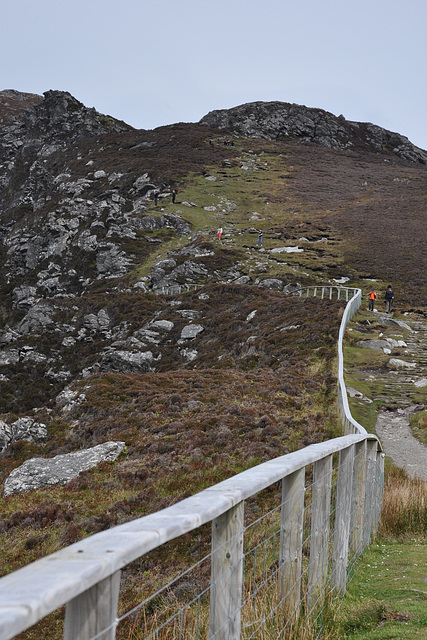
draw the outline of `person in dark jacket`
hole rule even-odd
[[[391,285],[388,285],[385,295],[386,314],[391,312],[394,299],[394,293],[392,289]]]

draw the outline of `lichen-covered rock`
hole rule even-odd
[[[191,325],[187,325],[182,329],[181,334],[181,340],[187,340],[195,338],[198,334],[204,331],[204,327],[202,325],[196,324],[189,324]]]
[[[105,461],[113,461],[118,457],[125,447],[125,442],[107,442],[92,448],[71,453],[58,455],[50,459],[40,458],[33,458],[25,462],[11,473],[5,482],[4,491],[4,496],[58,484],[65,484],[77,476],[83,471],[92,468]]]
[[[0,450],[2,451],[13,443],[21,440],[25,440],[31,442],[42,442],[47,437],[47,429],[45,424],[37,422],[32,417],[21,417],[10,425],[0,419]]]
[[[101,370],[125,373],[145,373],[151,371],[151,364],[154,359],[153,353],[151,351],[139,352],[133,352],[121,350],[112,350],[103,357],[101,365]]]
[[[390,345],[388,341],[384,339],[385,340],[377,339],[379,340],[372,339],[368,340],[362,340],[357,342],[357,346],[360,347],[373,350],[380,350],[389,349]]]
[[[390,368],[395,369],[415,369],[416,365],[416,363],[412,363],[395,358],[393,358],[389,360],[388,364]]]

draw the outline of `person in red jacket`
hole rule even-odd
[[[368,298],[369,296],[369,301],[368,308],[370,311],[374,311],[374,307],[375,301],[377,297],[376,292],[373,290],[370,291]]]

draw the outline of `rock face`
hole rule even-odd
[[[31,442],[42,442],[47,436],[46,424],[36,422],[32,417],[21,417],[10,425],[0,419],[0,451],[4,450],[11,444],[23,440]]]
[[[427,153],[414,145],[405,137],[369,123],[359,123],[347,121],[342,115],[338,117],[326,111],[283,102],[254,102],[241,105],[230,109],[216,110],[209,113],[199,121],[209,126],[232,131],[240,135],[274,140],[286,138],[296,138],[304,141],[317,143],[334,149],[355,149],[360,147],[381,152],[387,150],[405,159],[427,164]]]
[[[35,458],[30,459],[12,472],[5,483],[4,496],[57,484],[65,484],[79,475],[82,471],[90,469],[104,461],[113,461],[118,457],[125,447],[125,442],[107,442],[86,450],[79,451],[74,453],[59,455],[51,459]]]

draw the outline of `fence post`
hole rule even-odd
[[[351,513],[351,500],[353,480],[354,446],[351,446],[339,452],[339,461],[335,507],[335,515],[334,536],[332,560],[332,587],[341,593],[344,593],[346,588],[350,527]]]
[[[373,527],[373,531],[374,535],[376,535],[378,528],[379,521],[381,513],[382,502],[384,487],[384,454],[378,451],[377,452],[376,463],[375,486],[375,507]]]
[[[217,518],[212,523],[211,591],[209,629],[209,638],[215,638],[215,640],[240,640],[242,588],[243,584],[243,538],[244,516],[244,502],[242,501]]]
[[[283,478],[282,483],[281,523],[279,561],[280,573],[279,581],[280,589],[280,601],[285,603],[284,613],[286,617],[294,615],[297,620],[299,607],[301,603],[302,546],[303,539],[304,497],[305,467]]]
[[[363,547],[364,511],[365,487],[367,441],[363,440],[355,445],[354,473],[352,499],[351,522],[350,547],[350,554],[358,556],[362,553]]]
[[[332,455],[329,455],[313,464],[313,477],[312,500],[310,556],[309,563],[307,595],[308,615],[312,612],[326,584],[328,567],[328,545],[330,525],[331,491],[332,459]]]
[[[375,501],[375,486],[376,468],[377,446],[376,440],[367,440],[366,471],[364,509],[363,545],[364,549],[369,543],[371,538],[371,534],[373,530]]]
[[[63,640],[89,640],[96,635],[99,640],[114,640],[116,635],[116,627],[115,622],[116,618],[120,583],[120,571],[116,571],[113,575],[106,578],[72,600],[67,604]]]

